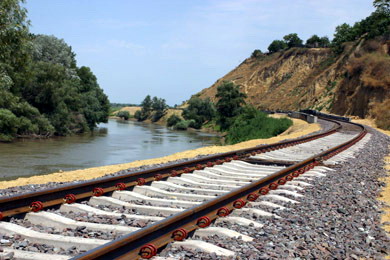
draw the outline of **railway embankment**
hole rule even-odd
[[[385,229],[389,230],[389,226],[383,225],[389,222],[389,211],[383,215],[384,200],[389,202],[389,181],[386,187],[383,181],[386,175],[386,168],[389,169],[389,160],[386,165],[383,160],[389,153],[390,137],[369,127],[369,134],[361,141],[365,144],[348,159],[335,165],[327,165],[333,170],[322,172],[323,176],[308,178],[304,181],[311,185],[297,191],[301,196],[284,195],[293,201],[277,202],[281,207],[277,208],[253,205],[252,207],[271,212],[281,218],[265,217],[254,219],[260,223],[263,227],[247,227],[226,222],[218,225],[252,237],[254,241],[243,243],[238,240],[213,236],[196,238],[236,252],[241,259],[384,259],[390,252],[390,243],[389,236]],[[168,247],[159,255],[195,259],[203,259],[211,256],[209,254],[195,250],[188,247]],[[338,159],[347,158],[348,150],[339,155]],[[211,259],[225,259],[212,255]],[[378,200],[382,190],[382,199]]]

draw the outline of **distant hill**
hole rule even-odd
[[[215,101],[216,88],[224,81],[231,81],[240,86],[241,90],[247,94],[247,102],[259,108],[271,110],[279,109],[294,110],[310,108],[342,115],[350,115],[362,117],[385,117],[386,112],[389,121],[383,122],[378,121],[384,128],[389,127],[390,113],[390,39],[383,36],[368,40],[362,37],[358,40],[346,43],[343,53],[337,55],[329,48],[293,48],[271,54],[264,54],[257,57],[246,58],[240,65],[218,80],[210,87],[203,90],[195,95],[204,98],[208,97]]]

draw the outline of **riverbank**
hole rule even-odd
[[[293,125],[283,133],[278,136],[272,138],[251,140],[233,145],[223,146],[211,146],[175,153],[164,157],[145,160],[139,160],[128,163],[104,166],[72,171],[62,172],[58,172],[50,174],[29,177],[19,178],[15,180],[0,182],[0,189],[3,189],[18,186],[36,184],[45,184],[51,182],[54,180],[62,182],[81,180],[89,180],[130,168],[139,167],[144,165],[157,164],[188,158],[192,158],[197,156],[228,152],[235,150],[253,147],[262,144],[266,144],[273,143],[287,139],[296,138],[321,130],[320,124],[308,124],[307,122],[297,119],[293,119]]]

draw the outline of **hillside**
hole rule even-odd
[[[247,58],[240,65],[218,80],[210,87],[197,94],[200,98],[210,97],[214,101],[217,88],[223,81],[231,81],[240,86],[241,90],[248,95],[247,102],[261,109],[274,110],[278,109],[287,110],[294,110],[311,108],[342,115],[352,115],[364,118],[369,116],[376,117],[384,112],[389,114],[390,108],[390,40],[382,37],[371,40],[362,39],[347,43],[342,54],[336,55],[328,48],[294,48],[254,58]]]

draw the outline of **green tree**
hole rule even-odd
[[[76,68],[76,62],[75,55],[72,50],[71,46],[65,43],[65,41],[54,36],[44,35],[39,34],[33,36],[33,49],[32,54],[34,61],[41,61],[48,62],[54,64],[59,64],[67,68]]]
[[[330,41],[328,37],[326,36],[324,36],[320,38],[320,47],[326,48],[330,46]]]
[[[390,0],[374,0],[373,5],[373,6],[378,9],[376,10],[383,11],[389,12],[390,10]]]
[[[310,48],[316,48],[323,47],[321,48],[328,47],[330,45],[329,38],[325,36],[320,38],[320,37],[316,35],[314,35],[309,38],[309,40],[308,38],[305,45]]]
[[[174,126],[181,121],[183,120],[178,116],[176,114],[172,114],[168,119],[167,122],[167,126],[170,127]]]
[[[128,120],[130,117],[130,115],[128,111],[119,111],[116,115],[117,117],[122,118],[125,120]]]
[[[153,103],[152,99],[150,95],[147,95],[144,99],[141,104],[141,109],[140,114],[137,114],[137,117],[136,117],[138,121],[143,121],[147,119],[150,116],[153,109]]]
[[[235,85],[234,83],[225,81],[217,87],[217,92],[216,96],[218,100],[216,104],[216,108],[218,113],[218,123],[223,131],[229,128],[231,121],[231,119],[239,114],[243,105],[245,105],[245,98],[247,97],[245,93],[240,92],[239,86]]]
[[[262,56],[263,54],[261,50],[257,49],[256,49],[252,52],[251,57],[252,58],[258,58]]]
[[[152,109],[154,112],[153,116],[152,117],[152,121],[155,122],[165,115],[167,108],[168,110],[168,106],[166,103],[165,99],[154,97],[152,101]]]
[[[188,103],[188,107],[184,109],[183,113],[183,117],[187,120],[194,120],[194,123],[190,126],[197,129],[200,129],[205,122],[211,120],[215,117],[216,113],[215,107],[213,103],[211,102],[209,98],[203,100],[198,97],[194,97],[190,99]]]
[[[288,47],[286,43],[287,42],[285,42],[281,40],[275,40],[269,45],[268,50],[271,54],[272,53],[280,51],[286,49]]]
[[[283,37],[284,40],[289,48],[296,47],[301,47],[303,42],[298,36],[296,33],[292,33]]]
[[[25,65],[29,60],[31,56],[30,53],[30,37],[28,28],[30,23],[27,19],[27,10],[20,5],[26,1],[22,0],[1,0],[0,3],[0,89],[8,88],[6,89],[16,95],[20,93],[21,86],[18,83],[18,79],[23,77],[19,75],[25,71]],[[6,85],[2,85],[6,82]]]

